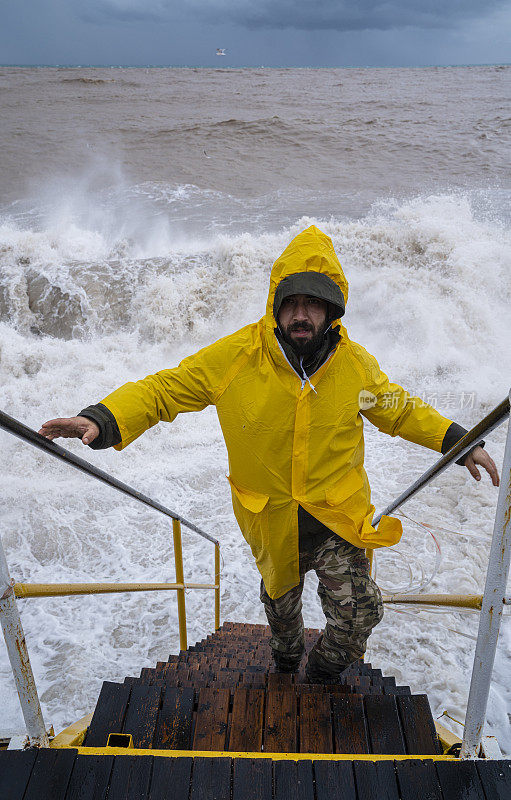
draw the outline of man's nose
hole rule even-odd
[[[294,316],[295,320],[299,321],[303,320],[308,319],[307,307],[304,303],[300,302],[295,305],[294,312]]]

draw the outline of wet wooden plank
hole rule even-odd
[[[75,760],[65,800],[105,800],[114,760],[114,756],[102,755],[78,755]]]
[[[23,800],[64,800],[67,790],[77,751],[73,750],[41,749],[37,754],[36,760],[32,770],[26,791]]]
[[[155,732],[158,716],[162,689],[159,686],[143,685],[133,685],[122,731],[132,735],[134,747],[139,748],[151,748]]]
[[[313,778],[312,761],[282,761],[274,761],[274,800],[296,800],[298,797],[301,800],[314,800],[314,787]]]
[[[268,759],[243,759],[234,759],[233,785],[232,800],[272,800],[272,762]]]
[[[191,749],[194,697],[194,690],[190,688],[182,688],[166,687],[153,741],[153,747],[161,749]]]
[[[207,688],[201,688],[199,694],[198,705],[193,744],[193,750],[210,750],[221,751],[225,750],[229,709],[230,690]]]
[[[278,688],[281,686],[292,686],[293,680],[293,674],[289,673],[281,673],[278,672],[274,673],[268,673],[268,688]]]
[[[235,689],[234,694],[229,742],[229,750],[240,752],[260,752],[262,747],[263,727],[264,690],[260,688],[249,688],[241,687]]]
[[[126,684],[120,684],[104,681],[88,731],[84,740],[84,746],[93,747],[106,746],[108,733],[121,733],[130,694],[132,687]]]
[[[364,704],[369,734],[370,752],[377,754],[406,754],[405,746],[395,695],[365,695]]]
[[[193,759],[192,780],[190,800],[231,800],[231,758],[213,758],[201,757]]]
[[[190,668],[182,668],[181,666],[170,672],[166,674],[166,681],[175,686],[183,686],[189,680],[190,672]]]
[[[428,698],[424,693],[420,695],[398,696],[397,701],[406,747],[406,753],[411,754],[441,754],[442,750],[437,736]]]
[[[300,742],[300,753],[333,753],[333,740],[330,698],[329,694],[321,692],[308,692],[301,695],[300,700],[299,732]]]
[[[385,676],[382,678],[383,686],[383,694],[390,694],[394,693],[394,691],[396,684],[395,678],[392,676]]]
[[[267,690],[264,736],[264,748],[266,752],[297,752],[297,702],[295,692],[290,688],[284,688]]]
[[[442,794],[438,778],[433,761],[407,760],[395,762],[396,772],[402,800],[418,800],[419,797],[428,800],[442,800]]]
[[[369,693],[370,687],[370,680],[369,676],[355,676],[348,679],[347,683],[352,685],[357,693],[366,694],[364,693]]]
[[[394,765],[393,761],[368,762],[370,761],[354,761],[353,767],[358,800],[400,800]],[[420,794],[421,800],[429,800],[426,795]]]
[[[108,800],[146,800],[149,789],[152,765],[153,760],[152,756],[137,756],[123,755],[115,757],[111,776],[110,787],[108,794]]]
[[[0,752],[0,798],[9,798],[9,800],[22,800],[36,759],[37,751],[33,750],[27,751],[17,751],[13,750]]]
[[[362,696],[358,694],[347,694],[332,697],[332,717],[334,736],[335,752],[349,754],[369,754],[369,741]]]
[[[467,761],[445,762],[438,761],[435,765],[444,800],[486,800],[476,768],[474,761]]]
[[[263,688],[266,684],[266,677],[264,673],[244,672],[242,679],[242,684],[245,685],[262,686]]]
[[[189,793],[193,758],[154,757],[150,789],[146,800],[183,800],[188,797]]]
[[[495,761],[477,761],[476,766],[486,797],[492,800],[509,800],[511,797],[511,760],[497,760]]]
[[[340,695],[353,694],[354,692],[353,687],[345,684],[337,684],[328,687],[328,693],[333,696]]]
[[[399,686],[399,685],[394,687],[393,692],[394,695],[399,696],[407,695],[411,695],[411,690],[409,686]]]
[[[333,762],[325,761],[314,761],[314,770],[316,790],[316,800],[357,800],[352,763],[351,761],[337,761]],[[360,798],[360,800],[365,800],[365,798]]]
[[[228,668],[219,668],[215,673],[214,677],[219,680],[223,680],[226,679],[231,680],[234,684],[241,682],[241,671]]]

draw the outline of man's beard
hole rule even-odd
[[[297,324],[299,323],[290,324],[285,330],[281,330],[284,341],[292,347],[298,356],[308,356],[313,354],[319,350],[323,343],[325,333],[328,326],[325,322],[310,339],[295,339],[290,336],[293,331],[301,330],[314,331],[314,326],[309,323]]]

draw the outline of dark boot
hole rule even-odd
[[[294,673],[298,671],[302,658],[301,654],[299,658],[287,656],[279,651],[273,650],[273,658],[276,670],[283,673]]]
[[[318,651],[318,646],[321,641],[321,637],[309,653],[305,671],[305,677],[307,682],[321,684],[332,684],[339,683],[342,674],[348,665],[340,667],[329,662]]]

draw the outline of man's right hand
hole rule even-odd
[[[83,444],[88,445],[96,439],[100,431],[99,426],[91,420],[82,416],[67,418],[59,418],[48,421],[44,423],[38,433],[48,439],[52,440],[59,437],[72,438],[80,438]]]

